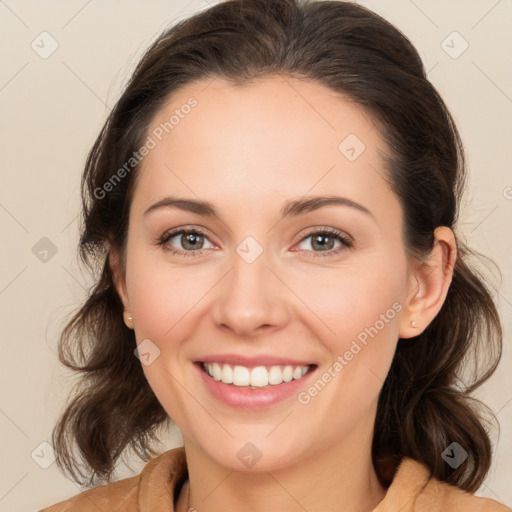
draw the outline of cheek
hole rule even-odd
[[[352,385],[373,395],[378,392],[389,370],[399,336],[399,328],[406,280],[405,263],[400,254],[375,255],[345,268],[330,269],[308,274],[307,280],[295,278],[297,296],[305,297],[305,302],[310,311],[314,312],[310,326],[332,357],[333,362],[340,355],[344,377],[337,382]]]
[[[188,408],[187,397],[179,383],[185,383],[187,368],[183,363],[189,364],[182,349],[188,339],[192,338],[197,327],[196,317],[200,307],[200,301],[206,292],[199,284],[205,281],[200,279],[192,267],[185,271],[160,262],[152,261],[145,255],[134,251],[127,267],[127,285],[134,322],[138,346],[148,339],[153,344],[141,346],[148,347],[152,361],[148,364],[143,364],[142,368],[149,384],[160,402],[171,417],[180,424],[183,420],[182,415]]]
[[[328,414],[333,420],[333,426],[343,424],[348,429],[356,426],[359,420],[376,406],[378,397],[390,368],[399,336],[399,323],[402,310],[400,276],[392,276],[397,279],[393,282],[389,273],[378,280],[375,275],[363,279],[359,274],[339,279],[342,286],[329,285],[323,288],[325,293],[311,298],[312,309],[321,312],[321,319],[330,329],[321,328],[323,333],[328,332],[320,340],[330,355],[330,361],[325,375],[319,377],[326,385],[326,391],[322,391],[322,397],[315,406],[319,408],[319,415]],[[331,435],[336,436],[336,426]],[[345,411],[352,411],[348,418]]]
[[[181,340],[191,336],[197,326],[196,317],[202,306],[202,300],[213,287],[216,281],[216,275],[212,275],[212,269],[202,265],[174,266],[165,260],[164,256],[150,256],[143,251],[134,249],[128,261],[127,270],[127,287],[138,340],[149,338],[163,350],[168,346],[176,347],[172,340]]]
[[[398,261],[394,267],[374,260],[367,265],[359,264],[345,268],[325,269],[308,273],[307,277],[291,276],[295,292],[325,328],[326,334],[337,340],[355,337],[366,328],[376,324],[380,331],[383,327],[383,320],[387,332],[390,324],[397,324],[401,309],[406,280]]]
[[[174,273],[163,274],[154,269],[147,272],[139,270],[134,272],[129,286],[130,300],[138,334],[156,340],[162,340],[174,330],[175,326],[179,325],[179,320],[185,316],[195,295],[195,291]]]

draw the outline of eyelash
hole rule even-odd
[[[340,231],[333,228],[324,228],[311,231],[301,238],[298,243],[302,242],[313,235],[327,235],[338,240],[342,243],[342,247],[335,249],[331,249],[327,251],[309,251],[299,250],[296,252],[313,252],[312,257],[327,257],[334,256],[345,250],[353,247],[353,241],[345,236]],[[199,256],[203,254],[207,249],[201,249],[189,251],[182,251],[166,245],[168,241],[178,235],[185,234],[196,234],[208,238],[207,234],[199,229],[193,228],[177,228],[179,229],[169,231],[163,234],[158,241],[158,246],[161,246],[163,250],[172,254],[188,257]]]

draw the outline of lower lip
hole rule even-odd
[[[195,363],[194,365],[197,369],[207,388],[214,397],[226,404],[233,407],[251,410],[268,407],[293,395],[298,393],[304,386],[309,379],[316,371],[317,366],[310,370],[306,375],[299,379],[295,379],[289,382],[257,389],[244,388],[238,387],[231,384],[226,384],[221,381],[217,381],[203,370],[202,363]]]

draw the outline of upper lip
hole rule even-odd
[[[260,366],[301,366],[316,365],[309,360],[302,360],[292,359],[285,357],[280,357],[273,355],[266,355],[264,354],[250,357],[245,355],[229,354],[214,354],[212,355],[204,356],[196,360],[196,362],[211,363],[225,363],[233,366],[237,365],[249,368]]]

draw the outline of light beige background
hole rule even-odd
[[[115,1],[111,0],[35,1],[0,0],[0,38],[1,42],[0,97],[1,155],[0,218],[2,245],[0,256],[0,306],[2,314],[2,336],[0,420],[0,512],[31,512],[76,494],[82,490],[66,479],[51,462],[51,449],[45,444],[74,380],[58,363],[56,355],[57,337],[66,317],[84,297],[89,278],[77,264],[79,181],[85,156],[141,53],[166,25],[208,6],[206,0]],[[505,330],[504,358],[496,374],[478,394],[497,414],[502,427],[492,471],[479,493],[512,505],[512,383],[510,369],[512,361],[512,176],[510,165],[512,153],[512,74],[510,64],[512,41],[512,2],[508,0],[387,0],[360,1],[399,27],[419,49],[431,78],[455,116],[467,149],[470,178],[459,227],[469,244],[495,260],[503,274],[498,300]],[[44,60],[31,46],[34,40],[42,52],[41,34],[45,30],[59,43],[56,51]],[[43,237],[50,239],[58,251],[42,263],[32,250]],[[181,444],[178,430],[162,436],[168,448]],[[131,470],[121,465],[117,478],[138,473],[144,464],[134,462]],[[464,48],[465,40],[469,46],[459,57],[452,58]],[[50,39],[46,39],[45,48],[50,48]]]

